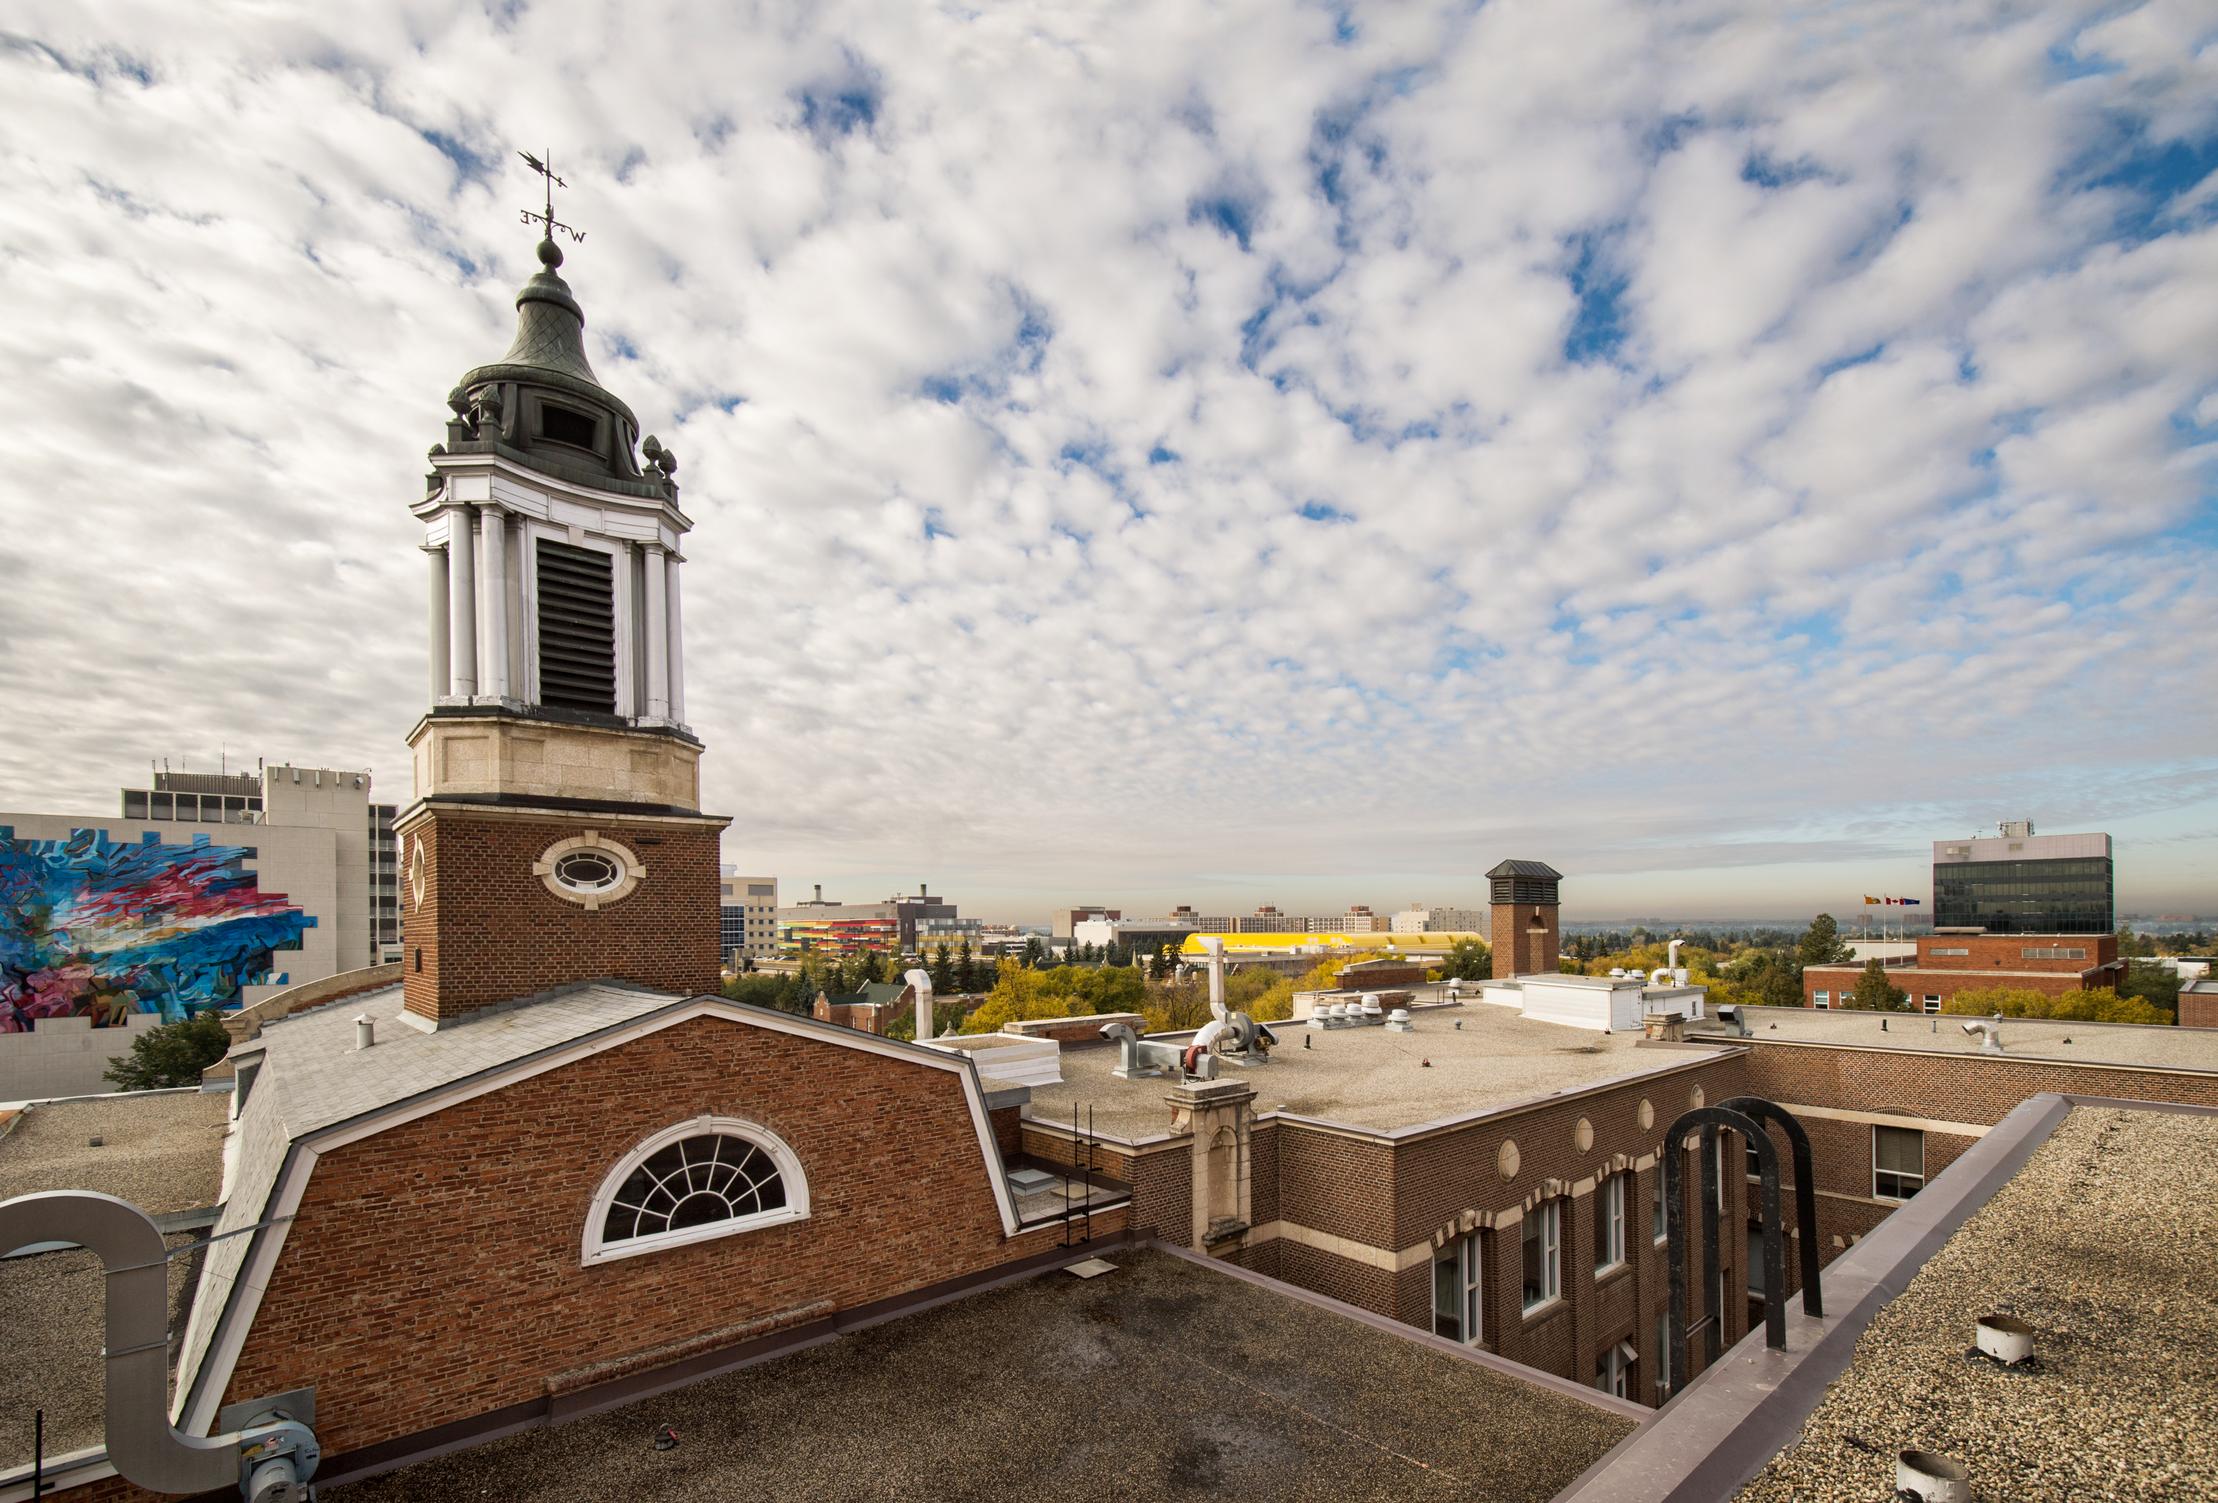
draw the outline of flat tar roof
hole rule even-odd
[[[1298,1023],[1273,1024],[1281,1042],[1265,1066],[1220,1065],[1220,1077],[1254,1084],[1257,1112],[1281,1111],[1374,1130],[1407,1128],[1473,1114],[1621,1077],[1685,1066],[1698,1056],[1697,1051],[1639,1049],[1640,1036],[1525,1020],[1515,1009],[1481,1002],[1415,1011],[1415,1031],[1398,1034],[1378,1025],[1320,1031]],[[1094,1106],[1094,1131],[1131,1141],[1169,1131],[1168,1078],[1117,1079],[1111,1074],[1121,1055],[1115,1046],[1064,1048],[1060,1085],[1034,1087],[1027,1115],[1068,1123],[1073,1106]]]
[[[2218,1030],[2153,1025],[2101,1024],[2004,1017],[1998,1026],[2006,1058],[2012,1056],[2107,1064],[2151,1066],[2218,1072]],[[1746,1009],[1753,1041],[1807,1042],[1967,1054],[1981,1053],[1981,1039],[1965,1034],[1962,1025],[1983,1021],[1969,1016],[1761,1007]],[[1728,1042],[1732,1036],[1714,1017],[1690,1028],[1688,1036]]]
[[[2218,1469],[2218,1307],[2207,1295],[2209,1249],[2218,1243],[2218,1116],[2084,1106],[2076,1107],[2005,1186],[1958,1230],[1858,1338],[1850,1364],[1807,1419],[1799,1440],[1780,1452],[1738,1495],[1748,1503],[1856,1503],[1890,1494],[1899,1450],[1937,1451],[1968,1466],[1975,1497],[2020,1500],[2204,1497]],[[2008,1372],[1966,1357],[1978,1316],[1999,1310],[2034,1327],[2035,1366]]]
[[[1110,1250],[1115,1272],[1083,1282],[1059,1270],[990,1290],[651,1399],[321,1492],[336,1503],[449,1503],[493,1497],[528,1503],[597,1503],[617,1497],[666,1500],[1085,1497],[1364,1500],[1546,1500],[1635,1426],[1630,1416],[1548,1380],[1529,1382],[1412,1337],[1325,1312],[1318,1304],[1155,1250]],[[665,1424],[678,1431],[677,1447],[657,1452],[651,1438]]]

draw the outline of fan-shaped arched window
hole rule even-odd
[[[588,1216],[583,1259],[590,1264],[803,1219],[808,1213],[808,1192],[798,1159],[783,1141],[757,1125],[735,1119],[704,1117],[669,1127],[640,1143],[605,1176]]]

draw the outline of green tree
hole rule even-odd
[[[1845,1008],[1899,1012],[1909,1010],[1907,993],[1888,979],[1882,961],[1876,956],[1867,962],[1853,991],[1841,1000],[1840,1005]]]
[[[2130,962],[2127,974],[2117,989],[2118,996],[2140,1000],[2176,1018],[2181,981],[2177,971],[2150,961],[2136,959]]]
[[[1799,967],[1844,963],[1854,960],[1853,950],[1840,940],[1837,921],[1829,914],[1819,913],[1798,941],[1796,957]]]
[[[929,969],[936,995],[944,996],[957,991],[955,966],[949,944],[943,940],[936,947],[931,965]]]
[[[1022,954],[1023,964],[1028,968],[1037,969],[1046,961],[1046,948],[1037,935],[1027,937]]]
[[[1489,979],[1492,974],[1491,951],[1488,943],[1474,938],[1457,940],[1450,948],[1440,969],[1440,979],[1467,981]]]
[[[231,1041],[218,1011],[212,1008],[147,1030],[132,1040],[130,1052],[109,1063],[104,1077],[123,1091],[175,1088],[199,1085],[202,1073],[225,1056]]]
[[[1987,1017],[1995,1016],[2144,1025],[2171,1025],[2173,1016],[2140,997],[2121,996],[2111,989],[2081,990],[2050,994],[2022,988],[1994,987],[1960,991],[1943,1002],[1943,1011],[1949,1015]]]
[[[955,986],[957,991],[966,994],[974,993],[979,990],[979,977],[976,959],[970,938],[966,934],[960,942],[955,969]]]

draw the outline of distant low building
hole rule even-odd
[[[1906,962],[1881,958],[1888,979],[1907,993],[1911,1008],[1928,1013],[1941,1013],[1948,998],[1964,991],[2001,987],[2058,995],[2074,991],[2116,987],[2126,976],[2126,962],[2120,959],[2114,934],[1988,934],[1971,931],[1938,930],[1915,941],[1915,954]],[[1805,1006],[1821,1009],[1844,1005],[1863,973],[1863,964],[1806,966],[1803,978]]]

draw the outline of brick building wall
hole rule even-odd
[[[404,874],[404,999],[409,1011],[425,1017],[451,1016],[584,979],[615,979],[681,994],[714,993],[720,988],[718,822],[646,821],[593,817],[520,817],[447,806],[431,806],[428,815],[404,830],[411,872],[418,848],[424,855],[425,897],[420,907]],[[532,868],[549,846],[591,828],[637,854],[648,875],[630,895],[592,911],[553,894]]]
[[[567,1373],[820,1306],[848,1309],[1054,1248],[1056,1226],[1005,1238],[960,1080],[950,1073],[720,1019],[694,1019],[332,1151],[315,1168],[270,1288],[228,1386],[226,1400],[314,1385],[324,1447],[337,1454],[543,1396]],[[588,1208],[604,1174],[647,1134],[703,1113],[743,1118],[777,1132],[799,1156],[810,1185],[806,1220],[587,1267],[580,1258]],[[1121,1211],[1096,1216],[1096,1233],[1121,1229]],[[840,1091],[817,1088],[836,1069]]]
[[[1960,992],[2003,987],[2054,996],[2114,984],[2110,972],[2065,973],[2043,972],[1983,972],[1905,967],[1887,967],[1887,979],[1908,994],[1910,1008],[1923,1011],[1925,997],[1939,997],[1941,1006]],[[1863,974],[1862,966],[1809,966],[1803,973],[1803,1005],[1814,1008],[1816,993],[1826,992],[1829,1007],[1841,1008]]]
[[[2177,1017],[2178,1025],[2183,1027],[2218,1028],[2218,992],[2182,990],[2179,995]]]
[[[1749,1090],[1795,1111],[1811,1139],[1822,1259],[1828,1262],[1878,1225],[1900,1202],[1874,1196],[1873,1133],[1877,1126],[1907,1126],[1923,1133],[1925,1177],[1928,1183],[1978,1140],[1976,1133],[1961,1129],[1991,1127],[2027,1098],[2044,1091],[2218,1107],[2218,1074],[1963,1054],[1763,1040],[1748,1038],[1747,1076]],[[1777,1138],[1783,1187],[1794,1178],[1785,1143]]]

